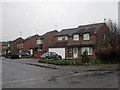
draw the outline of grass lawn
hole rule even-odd
[[[45,63],[57,65],[91,65],[100,63],[100,61],[98,60],[89,60],[89,62],[85,64],[82,63],[82,60],[56,60],[44,59],[40,59],[39,62],[41,63]]]

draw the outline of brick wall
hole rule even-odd
[[[74,43],[87,44],[96,44],[96,35],[90,35],[90,40],[83,40],[83,36],[81,36],[83,35],[79,36],[79,41],[75,41],[73,40],[73,36],[68,37],[68,43]],[[66,48],[65,54],[66,52],[66,57],[72,58],[71,57],[73,58],[73,46],[72,48],[72,53],[69,53],[68,48]],[[93,55],[87,57],[90,59],[96,59],[95,53],[96,51],[95,52],[95,48],[94,46],[92,50],[93,50],[92,54],[93,52]],[[78,58],[81,59],[82,58],[81,55],[81,48],[78,48]],[[60,36],[56,36],[55,39],[55,41],[58,41],[58,37]],[[66,41],[64,40],[59,40],[62,41]],[[64,37],[63,35],[62,37]]]
[[[43,51],[48,51],[48,45],[49,45],[54,42],[55,42],[55,34],[59,33],[57,32],[59,31],[56,31],[52,32],[47,36],[43,39]]]
[[[50,45],[50,44],[55,42],[55,34],[59,32],[58,31],[54,31],[52,32],[43,39],[43,51],[34,51],[34,55],[36,58],[40,58],[40,56],[44,54],[46,52],[48,52],[48,45]]]
[[[29,52],[29,48],[30,48],[37,45],[37,41],[36,40],[38,37],[38,35],[33,36],[31,39],[25,41],[23,45],[23,52]]]
[[[72,39],[74,38],[72,37],[73,36],[69,37],[68,43],[74,43],[87,44],[96,44],[96,35],[90,35],[90,40],[83,40],[83,36],[78,36],[80,37],[79,40],[80,41],[76,41]]]
[[[96,51],[98,51],[106,48],[109,47],[109,46],[104,39],[104,35],[107,31],[108,30],[105,24],[104,26],[99,29],[96,35]]]
[[[23,48],[23,43],[19,44],[17,44],[17,48]]]
[[[91,60],[95,60],[96,59],[95,52],[95,47],[92,48],[93,52],[92,50],[92,55],[88,55],[88,58]],[[73,55],[73,47],[72,49],[72,53],[70,53],[68,52],[68,48],[66,48],[66,57],[71,58],[75,57]],[[78,59],[82,59],[81,54],[81,48],[78,48]]]
[[[22,38],[19,38],[11,42],[10,47],[10,53],[13,54],[18,54],[17,43],[23,40]]]

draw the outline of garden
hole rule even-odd
[[[47,59],[41,59],[40,58],[39,63],[44,63],[58,65],[94,65],[107,64],[112,65],[110,64],[114,65],[112,64],[118,64],[119,60],[120,55],[119,57],[118,53],[114,53],[110,54],[112,53],[109,54],[104,52],[105,53],[97,53],[98,56],[96,56],[100,59],[94,60],[89,60],[88,55],[88,53],[86,49],[83,53],[82,58],[81,60],[76,59],[72,60],[66,60],[68,59],[61,60]]]
[[[100,60],[89,60],[88,63],[81,62],[83,61],[81,60],[59,60],[45,59],[41,59],[40,58],[39,63],[44,63],[58,65],[92,65],[95,64],[93,65],[98,64],[100,63]]]

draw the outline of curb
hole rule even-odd
[[[31,65],[42,67],[47,68],[60,70],[60,69],[55,67],[51,65],[52,66],[48,65],[50,66],[46,65],[42,65],[38,63],[32,63],[26,62],[26,64]]]

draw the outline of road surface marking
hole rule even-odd
[[[2,84],[7,83],[15,83],[24,82],[37,80],[42,80],[44,78],[35,78],[31,79],[21,80],[12,81],[10,81],[0,82],[0,83],[4,83]]]

